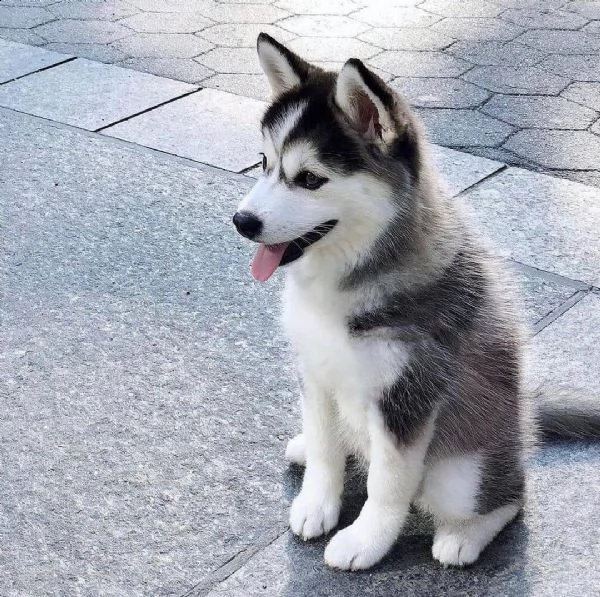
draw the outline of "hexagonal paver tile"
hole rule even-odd
[[[385,51],[367,62],[374,66],[398,76],[435,77],[456,77],[470,68],[469,64],[457,58],[438,52]]]
[[[596,0],[576,0],[578,1],[570,2],[567,6],[568,10],[574,11],[587,17],[591,19],[600,19],[600,1]]]
[[[266,77],[262,74],[217,74],[201,82],[203,87],[209,87],[243,96],[254,98],[263,101],[268,101],[271,94]]]
[[[448,18],[433,25],[433,29],[454,38],[465,40],[494,41],[508,41],[516,38],[519,34],[523,33],[524,29],[508,22],[497,19],[485,18]]]
[[[451,147],[476,146],[493,146],[500,145],[515,128],[496,119],[472,110],[466,110],[418,108],[418,112],[424,121],[429,138],[434,142]]]
[[[600,111],[600,83],[596,82],[577,82],[570,85],[560,95],[595,110]]]
[[[191,12],[192,4],[189,0],[127,0],[127,4],[131,5],[141,10],[152,12],[170,12],[174,13],[181,12]],[[216,4],[211,0],[193,0],[193,10],[197,10],[201,7],[206,8],[210,8]]]
[[[265,4],[224,4],[216,2],[212,4],[204,6],[198,6],[198,11],[207,17],[214,21],[225,23],[272,23],[289,15],[288,12],[271,5]]]
[[[331,37],[331,38],[321,37],[316,44],[314,38],[301,37],[291,41],[286,45],[292,50],[300,55],[304,58],[311,61],[332,61],[354,57],[355,58],[365,59],[373,56],[382,50],[372,45],[356,39]]]
[[[547,168],[581,170],[596,170],[600,161],[600,137],[586,131],[567,131],[526,129],[518,132],[505,143],[504,147],[537,163]]]
[[[2,4],[6,6],[14,6],[21,7],[25,6],[34,7],[46,6],[57,1],[55,0],[2,0]]]
[[[87,0],[83,2],[79,0],[66,0],[51,5],[48,10],[58,17],[72,19],[116,20],[138,13],[138,9],[120,0]]]
[[[494,66],[531,66],[541,61],[547,55],[537,50],[514,42],[484,41],[458,41],[446,50],[447,52],[477,65]]]
[[[51,42],[88,43],[109,43],[123,38],[132,34],[131,30],[117,23],[108,21],[96,20],[77,20],[65,19],[46,24],[36,28],[35,32]]]
[[[351,0],[329,0],[326,2],[316,2],[313,0],[280,0],[274,4],[277,7],[288,11],[293,14],[313,14],[336,15],[346,15],[360,8],[360,4],[355,3]]]
[[[600,20],[596,20],[598,21],[592,21],[585,26],[581,30],[585,32],[586,34],[591,35],[600,35]]]
[[[588,21],[583,17],[575,13],[562,10],[540,8],[540,9],[515,8],[504,11],[500,18],[514,23],[520,26],[535,29],[580,29]]]
[[[275,25],[255,24],[217,24],[205,29],[197,35],[219,46],[230,47],[249,47],[256,48],[257,38],[260,32],[264,32],[276,38],[279,42],[284,43],[295,37],[296,35]]]
[[[451,108],[468,108],[478,106],[489,97],[490,93],[476,86],[458,79],[448,78],[430,78],[400,77],[393,80],[390,85],[407,98],[412,105],[422,107]]]
[[[571,80],[600,82],[600,61],[597,54],[591,54],[589,55],[571,55],[561,56],[557,55],[548,57],[539,64],[539,67],[548,71],[566,77]]]
[[[24,44],[32,45],[33,46],[42,45],[46,44],[46,40],[29,29],[15,28],[0,28],[0,38],[6,40]]]
[[[110,46],[102,44],[78,44],[58,42],[53,42],[46,45],[45,48],[53,51],[76,55],[76,56],[105,63],[114,63],[124,59],[125,55],[120,51]]]
[[[193,33],[201,30],[213,24],[211,20],[197,13],[162,13],[142,12],[121,20],[118,22],[138,32],[151,33]]]
[[[119,41],[112,45],[131,57],[181,58],[189,58],[200,55],[213,47],[213,45],[202,39],[191,34],[150,34],[140,33]]]
[[[464,79],[493,91],[501,93],[524,94],[557,94],[568,85],[569,79],[551,74],[539,66],[525,67],[520,68],[499,66],[478,66],[463,75]]]
[[[538,9],[540,6],[540,0],[493,0],[495,4],[509,8],[529,8]],[[542,0],[544,9],[554,9],[559,8],[565,5],[565,0]]]
[[[278,23],[279,26],[298,35],[316,37],[329,37],[333,33],[338,37],[353,37],[360,33],[364,32],[368,27],[359,22],[344,16],[298,15],[283,20]]]
[[[0,27],[7,28],[31,28],[53,20],[54,16],[44,8],[40,7],[32,7],[4,6],[0,5]]]
[[[563,55],[568,54],[587,54],[597,52],[600,48],[600,38],[588,35],[582,32],[578,31],[546,30],[531,30],[526,32],[515,40],[519,43],[550,53],[554,53]]]
[[[462,0],[459,2],[448,2],[448,0],[427,0],[418,6],[421,9],[447,17],[497,17],[504,9],[496,4],[482,0]]]
[[[371,29],[359,35],[359,39],[366,41],[386,50],[402,50],[425,51],[432,51],[444,49],[453,43],[454,39],[441,33],[433,31],[427,28],[402,28],[382,27]]]
[[[365,8],[352,14],[352,17],[362,22],[375,27],[427,27],[444,18],[439,15],[432,14],[414,7],[402,7],[398,8],[394,6],[388,7],[377,4]]]
[[[559,129],[586,129],[598,116],[594,110],[584,107],[560,97],[496,95],[487,102],[480,110],[485,113],[522,128]]]
[[[200,56],[195,60],[218,73],[232,73],[261,74],[262,70],[259,64],[256,50],[252,48],[216,48]]]
[[[214,74],[213,71],[193,60],[188,58],[184,59],[177,58],[173,59],[163,58],[129,58],[122,61],[119,65],[128,68],[149,73],[156,75],[190,83],[196,84]]]

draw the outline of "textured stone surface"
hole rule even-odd
[[[100,20],[71,20],[68,19],[51,22],[36,28],[34,31],[50,42],[91,43],[107,43],[122,39],[132,34],[131,30],[118,23]]]
[[[455,77],[468,70],[469,64],[464,61],[439,52],[386,51],[367,62],[373,65],[398,76],[443,77]]]
[[[541,61],[545,56],[545,54],[532,48],[513,42],[483,41],[458,41],[447,49],[449,53],[474,64],[485,66],[511,66],[515,67],[532,66]]]
[[[289,48],[303,56],[306,59],[312,61],[330,61],[338,59],[341,56],[351,56],[356,58],[365,59],[369,58],[381,52],[381,49],[360,40],[348,38],[333,38],[321,37],[316,45],[314,38],[301,37],[293,40],[287,44]]]
[[[143,12],[121,20],[119,22],[135,31],[145,33],[193,33],[201,30],[213,24],[211,20],[197,13],[177,13],[166,18],[163,13],[157,13]]]
[[[202,81],[202,87],[209,87],[243,96],[250,97],[263,101],[268,101],[271,94],[267,81],[264,75],[252,74],[218,74]]]
[[[483,231],[491,238],[495,245],[503,254],[523,263],[561,275],[596,285],[600,284],[600,190],[572,182],[511,167],[465,195],[465,200],[472,210]]]
[[[313,0],[281,0],[275,2],[275,6],[293,13],[304,14],[312,14],[319,15],[324,14],[339,15],[345,15],[360,8],[360,4],[351,0],[329,0],[326,2],[316,2]]]
[[[122,0],[68,0],[52,3],[48,8],[49,12],[58,17],[69,19],[95,19],[118,20],[133,15],[137,13],[137,9],[133,6]]]
[[[376,3],[352,14],[353,18],[373,27],[427,27],[439,21],[443,17],[412,7],[397,7],[393,6],[387,10],[382,10],[380,5]]]
[[[532,29],[580,29],[587,23],[587,19],[573,12],[562,10],[545,9],[540,7],[538,8],[515,8],[509,9],[503,12],[500,18],[514,23],[522,27],[529,27]]]
[[[67,54],[73,52],[76,56],[96,61],[107,63],[113,63],[122,60],[127,56],[124,53],[117,49],[108,45],[93,43],[76,44],[61,42],[53,42],[45,45],[44,48],[50,50]]]
[[[596,169],[600,159],[600,139],[595,135],[586,131],[533,130],[527,129],[518,132],[506,142],[505,147],[518,154],[527,156],[527,158],[548,168],[555,169],[568,169],[591,170]]]
[[[477,66],[462,76],[466,80],[481,86],[491,91],[502,93],[537,94],[548,94],[553,95],[558,93],[568,85],[570,79],[551,74],[539,66],[523,67],[485,66]]]
[[[442,78],[398,77],[392,81],[391,86],[404,95],[413,106],[424,107],[459,108],[468,108],[477,106],[490,97],[490,93],[485,90],[464,81],[450,78]]]
[[[220,47],[212,50],[198,57],[197,61],[214,70],[223,73],[235,73],[258,74],[264,75],[257,58],[256,50],[249,48],[224,48]]]
[[[0,27],[31,28],[50,21],[54,18],[52,14],[42,7],[8,6],[0,5]]]
[[[6,549],[0,550],[0,593],[4,595],[181,595],[212,571],[287,518],[283,451],[297,400],[292,367],[287,366],[286,347],[277,333],[277,283],[263,286],[252,283],[248,270],[251,249],[232,229],[229,216],[251,183],[248,179],[194,166],[113,140],[67,129],[10,112],[0,111],[3,234],[2,365],[2,385],[8,392],[0,414],[3,491],[0,530]]]
[[[598,113],[591,109],[584,107],[560,97],[521,96],[497,95],[490,99],[482,108],[483,112],[509,123],[521,127],[551,129],[557,128],[566,129],[585,129],[598,118]]]
[[[130,56],[135,57],[176,58],[191,58],[199,55],[211,49],[213,45],[203,39],[191,34],[147,33],[138,33],[116,42],[113,46]]]
[[[432,26],[433,29],[454,38],[464,40],[495,41],[508,41],[514,39],[525,30],[511,23],[495,19],[475,18],[447,18]]]
[[[436,143],[452,147],[459,147],[480,145],[487,146],[499,145],[514,129],[509,125],[498,120],[475,111],[468,110],[434,109],[422,108],[418,110],[425,123],[429,137]]]
[[[11,41],[19,43],[37,46],[46,44],[46,40],[29,29],[15,28],[0,28],[0,39],[7,41]]]
[[[596,110],[600,112],[600,83],[596,82],[577,82],[579,83],[574,83],[565,89],[561,94],[562,96]]]
[[[600,49],[600,39],[586,34],[579,31],[532,30],[524,33],[516,41],[525,45],[544,51],[563,55],[568,54],[590,54],[596,52]]]
[[[569,10],[576,12],[582,15],[591,19],[600,19],[600,2],[597,0],[577,0],[577,1],[569,3]]]
[[[338,37],[352,37],[367,30],[369,27],[357,21],[344,16],[323,16],[319,15],[308,17],[310,16],[300,15],[287,18],[278,22],[278,26],[295,34],[300,35],[314,37],[327,37],[334,33]]]
[[[0,86],[0,105],[53,120],[88,129],[94,130],[195,89],[191,85],[150,75],[82,59],[78,59]]]
[[[256,48],[257,38],[260,32],[264,32],[274,37],[283,44],[296,36],[296,35],[277,26],[261,24],[217,24],[202,30],[198,35],[204,39],[219,46]]]
[[[421,4],[419,4],[419,8],[427,11],[447,17],[494,17],[503,12],[503,8],[491,2],[475,0],[463,0],[460,2],[449,2],[446,0],[426,0]]]
[[[53,52],[44,49],[31,47],[26,45],[0,39],[0,84],[61,62],[68,60],[67,56]]]
[[[256,163],[260,144],[259,122],[265,107],[264,103],[248,98],[238,96],[214,89],[203,89],[197,93],[168,104],[109,128],[104,133],[145,146],[238,172]]]
[[[600,63],[596,54],[586,55],[567,56],[552,56],[547,58],[540,63],[540,67],[554,73],[573,80],[582,81],[593,81],[600,82]]]
[[[452,38],[431,30],[422,28],[392,28],[381,27],[377,28],[373,28],[359,35],[359,39],[366,41],[374,45],[387,50],[401,50],[430,51],[441,50],[452,44],[455,40]]]
[[[213,71],[193,60],[189,59],[165,58],[129,58],[124,60],[119,65],[127,68],[159,75],[194,84],[198,83],[215,73]]]

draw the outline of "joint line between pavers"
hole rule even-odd
[[[506,170],[509,167],[505,164],[502,164],[498,169],[485,176],[479,180],[468,187],[459,192],[454,198],[460,198],[472,191],[476,189],[484,183],[495,177]]]
[[[150,107],[135,113],[127,116],[116,121],[98,128],[92,132],[99,133],[104,131],[104,130],[130,120],[134,118],[147,113],[171,103],[184,98],[190,95],[197,93],[203,89],[199,87],[198,88],[169,99],[156,105]]]
[[[52,64],[13,78],[9,80],[0,83],[0,86],[25,78],[31,75],[52,69],[58,66],[63,65],[69,62],[76,60],[78,58],[75,56],[67,56],[64,60]]]
[[[261,164],[261,162],[259,161],[239,171],[239,174],[245,174],[255,168]]]
[[[557,274],[531,265],[520,262],[514,259],[508,259],[508,261],[513,264],[519,269],[526,272],[532,273],[544,279],[564,285],[569,286],[577,290],[588,291],[594,287],[588,283]]]
[[[533,326],[533,336],[536,336],[540,332],[562,316],[591,292],[588,290],[578,290],[570,297],[560,305],[554,309]]]

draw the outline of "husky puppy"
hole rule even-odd
[[[412,502],[434,515],[433,557],[445,566],[472,564],[492,538],[520,511],[524,495],[524,463],[528,409],[521,386],[521,337],[496,272],[498,265],[486,254],[452,202],[438,184],[421,126],[406,101],[356,58],[347,61],[338,75],[312,66],[266,34],[258,37],[258,56],[275,98],[262,119],[264,174],[241,203],[233,220],[240,234],[260,244],[250,270],[257,280],[264,281],[285,264],[284,325],[297,355],[302,387],[303,433],[288,443],[287,458],[306,467],[301,491],[291,505],[290,526],[295,534],[307,540],[328,533],[338,524],[347,455],[355,455],[366,465],[368,498],[355,522],[335,534],[325,549],[325,562],[334,569],[367,569],[385,556],[400,534]]]

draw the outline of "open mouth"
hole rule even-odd
[[[277,268],[290,263],[301,257],[307,248],[322,238],[333,229],[338,220],[330,220],[317,226],[307,233],[291,241],[272,245],[260,244],[251,265],[251,273],[256,280],[263,282],[269,279]]]

